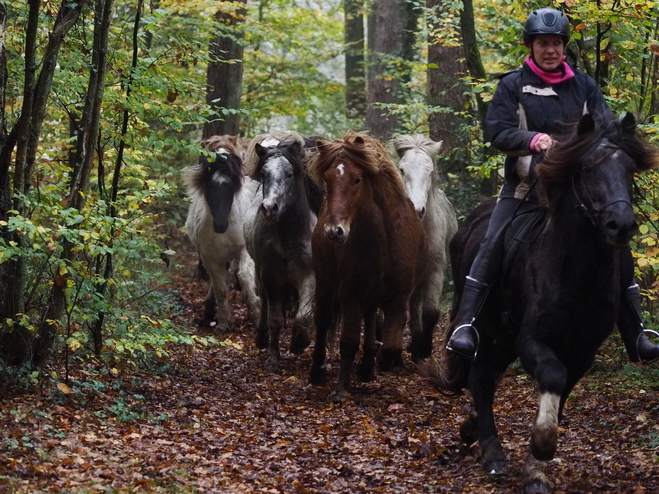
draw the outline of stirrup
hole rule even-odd
[[[647,333],[652,335],[657,338],[659,338],[659,332],[655,331],[655,330],[643,328],[642,332],[637,336],[636,347],[636,353],[638,357],[640,362],[643,364],[649,364],[654,362],[658,360],[656,359],[655,359],[647,361],[642,360],[640,356],[639,349],[639,342],[642,336],[646,334]]]
[[[480,344],[480,336],[478,330],[474,327],[473,322],[460,325],[453,330],[451,337],[447,343],[445,348],[450,351],[456,354],[475,360],[477,355]],[[458,331],[463,328],[471,328],[476,336],[476,341],[475,350],[472,357],[465,354],[455,350],[451,345],[451,342]]]

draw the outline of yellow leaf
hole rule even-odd
[[[649,230],[649,228],[647,225],[643,224],[639,226],[639,232],[642,234],[647,234]]]
[[[72,391],[69,386],[64,383],[59,383],[58,382],[57,387],[62,393],[67,394],[71,394],[72,392]]]
[[[81,343],[76,339],[71,339],[69,342],[69,349],[70,347],[71,351],[76,351],[79,347],[80,349]]]
[[[68,271],[67,267],[63,264],[59,266],[59,274],[62,276],[69,272]]]
[[[114,368],[112,368],[111,371],[112,374],[116,376],[120,374],[119,373],[118,369]]]

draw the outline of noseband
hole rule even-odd
[[[613,199],[601,207],[597,207],[589,191],[583,176],[583,173],[579,173],[580,188],[585,196],[585,202],[582,198],[576,186],[576,174],[571,179],[573,192],[578,202],[574,209],[580,209],[590,219],[594,226],[598,227],[600,224],[600,219],[605,210],[615,204],[620,203],[626,203],[630,208],[634,206],[629,199],[625,198]],[[606,138],[597,148],[607,148],[611,150],[607,156],[609,156],[617,151],[621,151],[619,147],[611,143]]]

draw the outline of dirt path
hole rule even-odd
[[[0,402],[0,493],[64,492],[69,493],[119,492],[408,493],[440,492],[503,493],[520,491],[519,475],[526,453],[535,406],[534,384],[514,370],[508,374],[496,403],[500,436],[509,459],[510,476],[493,482],[479,467],[478,446],[462,447],[457,434],[465,414],[468,398],[444,398],[417,376],[410,361],[400,375],[379,374],[374,383],[355,384],[352,399],[338,405],[327,400],[331,389],[307,385],[310,351],[298,357],[285,353],[280,374],[265,371],[265,357],[254,347],[252,329],[245,326],[219,336],[223,346],[180,351],[149,373],[126,372],[116,379],[100,367],[83,368],[72,386],[80,392],[65,395],[49,384],[34,394],[3,398]],[[659,493],[659,386],[640,389],[616,376],[599,372],[588,377],[575,390],[561,428],[557,457],[547,470],[557,493]],[[190,286],[188,270],[177,274],[185,310],[180,316],[192,320],[207,287],[200,282]],[[329,377],[335,380],[339,362],[334,355],[330,360]],[[237,304],[239,319],[245,312]]]

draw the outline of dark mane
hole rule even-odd
[[[303,180],[306,193],[310,209],[318,216],[323,199],[322,192],[310,178],[306,170],[307,162],[307,152],[304,147],[301,147],[296,139],[285,139],[279,143],[276,147],[272,146],[267,149],[266,154],[259,158],[251,174],[251,178],[260,182],[262,168],[267,160],[278,155],[283,157],[292,165],[296,181]]]
[[[551,199],[556,188],[567,181],[584,167],[596,166],[619,149],[626,153],[636,164],[638,173],[659,167],[659,150],[651,146],[640,137],[633,119],[593,116],[569,127],[565,135],[558,138],[557,142],[547,153],[542,163],[538,165],[536,170],[548,202],[553,202]],[[606,140],[610,145],[600,148],[598,147]]]
[[[202,155],[198,164],[184,169],[184,177],[189,193],[202,193],[212,174],[219,172],[230,177],[233,186],[236,191],[240,189],[242,185],[244,177],[243,172],[243,163],[241,158],[234,154],[217,153],[214,157]]]
[[[386,184],[398,195],[406,196],[404,185],[399,172],[383,145],[377,140],[361,133],[350,132],[342,138],[331,142],[319,141],[319,152],[309,165],[309,174],[318,185],[322,187],[323,181],[323,174],[336,158],[343,157],[358,166],[374,179]]]

